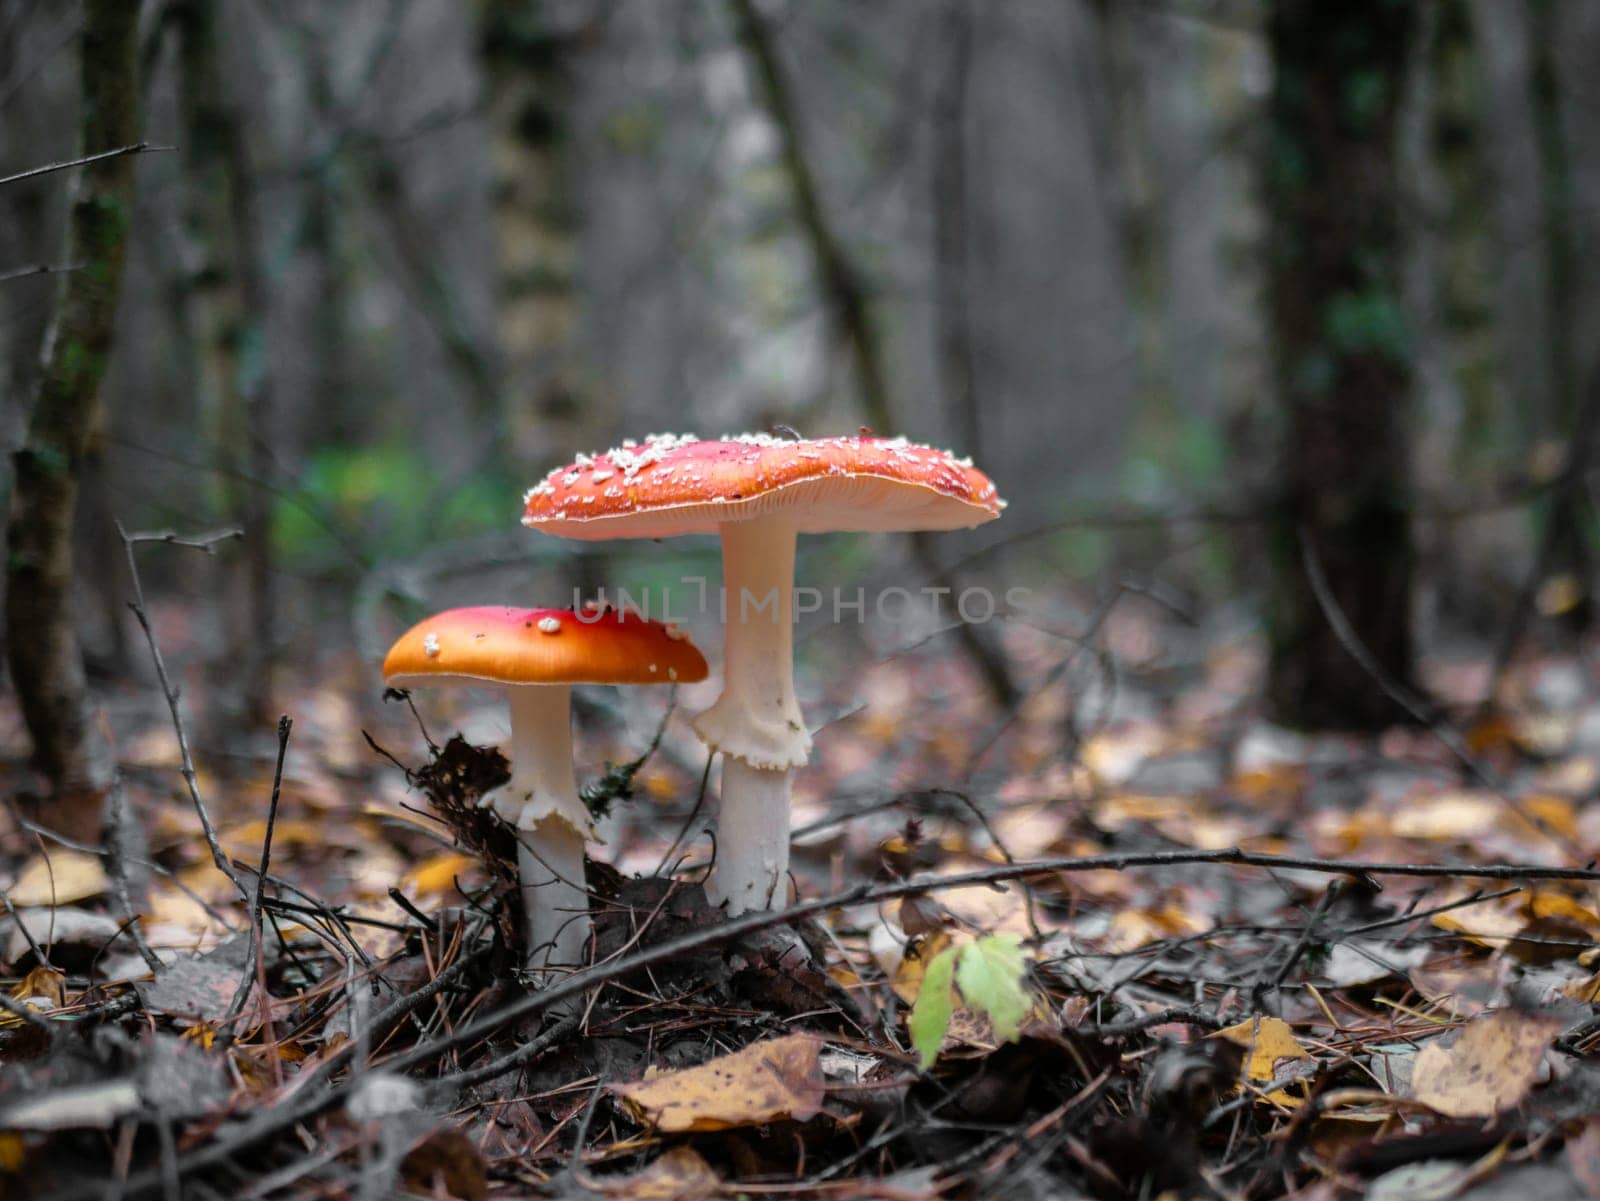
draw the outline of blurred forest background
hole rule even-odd
[[[1234,0],[675,0],[671,1],[149,0],[141,6],[10,0],[0,11],[0,177],[122,144],[161,146],[80,173],[127,192],[126,261],[103,380],[85,424],[71,609],[92,687],[147,675],[117,521],[132,529],[242,527],[215,555],[144,552],[144,585],[185,670],[207,681],[201,726],[261,735],[313,665],[354,664],[342,679],[375,696],[371,659],[401,622],[449,602],[569,603],[573,584],[643,584],[715,567],[714,546],[574,548],[517,527],[522,491],[571,454],[662,429],[716,434],[784,424],[812,437],[870,427],[971,453],[1012,503],[1005,520],[979,533],[873,547],[865,539],[811,540],[800,583],[950,581],[1039,590],[1031,621],[1071,630],[1121,583],[1174,630],[1155,666],[1196,661],[1222,632],[1256,639],[1284,720],[1372,726],[1403,716],[1370,672],[1325,633],[1330,596],[1398,690],[1420,683],[1416,657],[1474,656],[1482,696],[1525,637],[1569,639],[1589,622],[1595,528],[1588,472],[1600,299],[1600,122],[1595,121],[1600,5],[1539,0],[1258,4]],[[96,264],[73,262],[67,239],[74,172],[0,184],[0,391],[7,452],[24,447],[49,368],[41,352],[58,298]],[[124,7],[134,90],[96,130],[79,66],[85,27]],[[1003,701],[1043,670],[1009,625],[966,634],[982,682]],[[16,524],[12,452],[0,473]]]

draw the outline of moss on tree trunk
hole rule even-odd
[[[1269,8],[1268,31],[1275,72],[1270,103],[1264,196],[1269,214],[1268,273],[1277,389],[1282,420],[1271,545],[1273,575],[1268,608],[1270,702],[1278,719],[1300,726],[1373,728],[1398,719],[1400,712],[1335,633],[1309,583],[1303,559],[1302,538],[1326,573],[1331,597],[1379,665],[1395,680],[1409,684],[1412,673],[1412,537],[1408,522],[1410,359],[1400,297],[1402,254],[1396,118],[1417,15],[1412,0],[1282,0]]]
[[[130,217],[135,156],[122,154],[82,168],[75,184],[64,259],[81,266],[61,277],[26,438],[14,455],[15,483],[8,523],[7,600],[7,650],[12,677],[34,745],[34,759],[60,798],[92,796],[105,781],[106,762],[97,743],[80,650],[72,623],[73,560],[71,535],[82,469],[96,419],[101,385],[112,349],[115,314],[122,281]],[[89,154],[134,144],[139,134],[136,40],[139,4],[130,0],[87,0],[80,42],[80,150]]]

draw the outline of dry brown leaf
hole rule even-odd
[[[99,856],[72,850],[56,850],[45,856],[35,857],[26,864],[8,892],[12,905],[22,908],[68,904],[100,895],[106,891],[109,882]]]
[[[11,996],[18,999],[37,997],[46,998],[56,1009],[66,1005],[66,975],[52,967],[41,965],[33,968],[11,991]]]
[[[1498,795],[1484,791],[1461,789],[1442,792],[1432,796],[1408,798],[1393,818],[1392,831],[1396,836],[1432,841],[1457,842],[1483,836],[1496,828],[1506,810],[1506,802]]]
[[[1102,950],[1111,953],[1123,953],[1164,939],[1200,933],[1206,929],[1206,923],[1176,904],[1169,904],[1155,909],[1122,909],[1113,916]]]
[[[820,1066],[821,1039],[802,1033],[760,1042],[692,1068],[669,1072],[645,1081],[613,1086],[640,1121],[668,1134],[761,1125],[781,1119],[806,1120],[818,1113],[823,1099],[823,1078]]]
[[[1412,1077],[1413,1098],[1450,1117],[1489,1117],[1519,1103],[1534,1085],[1546,1050],[1562,1026],[1557,1017],[1502,1010],[1476,1019],[1466,1026],[1450,1049],[1431,1042],[1418,1053]]]
[[[1456,1017],[1474,1017],[1503,1000],[1505,983],[1503,962],[1496,960],[1481,960],[1464,961],[1451,957],[1419,965],[1411,969],[1408,974],[1413,987],[1431,1004],[1446,1010]]]
[[[438,1130],[428,1134],[411,1149],[401,1164],[402,1178],[412,1193],[421,1196],[458,1201],[485,1201],[488,1189],[485,1165],[476,1147],[463,1133],[452,1130]]]
[[[1600,1117],[1587,1117],[1581,1132],[1576,1136],[1567,1140],[1565,1150],[1568,1165],[1573,1175],[1591,1201],[1600,1201]]]
[[[628,1175],[590,1179],[587,1183],[589,1188],[604,1195],[626,1198],[630,1201],[704,1201],[717,1195],[720,1188],[720,1181],[714,1171],[698,1153],[687,1147],[676,1147],[668,1151],[643,1170]]]
[[[1469,941],[1490,948],[1503,948],[1520,933],[1526,922],[1522,916],[1496,901],[1484,901],[1436,913],[1431,919],[1432,924],[1441,929],[1460,934]]]

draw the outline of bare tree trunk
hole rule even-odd
[[[579,449],[602,432],[603,420],[576,346],[577,216],[567,161],[566,118],[572,91],[566,59],[573,49],[573,34],[554,26],[550,5],[539,0],[479,0],[479,44],[486,75],[493,142],[494,200],[499,288],[497,325],[501,359],[500,383],[514,447],[520,456],[538,461]]]
[[[102,381],[113,346],[114,324],[125,259],[133,189],[134,157],[124,155],[83,168],[76,181],[64,260],[82,267],[62,276],[26,440],[14,457],[15,482],[8,528],[7,594],[8,656],[13,680],[34,745],[34,759],[62,804],[49,820],[79,829],[96,815],[110,764],[95,728],[80,649],[72,625],[73,548],[71,534],[89,436],[96,425]],[[85,154],[132,144],[140,136],[136,44],[139,5],[125,0],[87,0],[80,42],[80,148]]]
[[[243,561],[233,561],[228,620],[229,672],[248,723],[267,722],[272,712],[271,673],[276,632],[276,607],[267,483],[276,473],[271,450],[271,385],[265,341],[268,300],[261,268],[254,182],[244,132],[235,103],[227,94],[220,60],[217,0],[179,0],[170,11],[180,36],[181,92],[191,193],[188,223],[195,259],[189,280],[190,317],[199,342],[200,376],[215,426],[213,432],[229,481],[223,504],[245,532]]]
[[[1336,5],[1315,0],[1283,0],[1269,9],[1268,35],[1275,66],[1264,182],[1269,213],[1269,288],[1277,383],[1284,423],[1272,549],[1274,574],[1267,615],[1271,655],[1267,690],[1277,717],[1295,725],[1372,729],[1396,720],[1397,709],[1337,635],[1307,577],[1303,552],[1309,550],[1326,575],[1330,596],[1379,666],[1393,679],[1408,684],[1413,675],[1412,612],[1413,547],[1407,512],[1409,355],[1400,302],[1401,238],[1397,119],[1415,19],[1410,0],[1362,0]]]
[[[983,450],[977,377],[970,308],[969,257],[969,209],[966,134],[968,85],[974,33],[970,0],[947,0],[943,25],[946,62],[935,86],[932,115],[934,133],[930,202],[933,218],[935,298],[940,383],[946,422],[961,453],[982,461]]]
[[[739,39],[756,77],[768,112],[779,133],[781,156],[801,225],[810,244],[823,297],[851,354],[862,408],[872,428],[885,436],[897,431],[881,340],[871,317],[867,289],[829,221],[800,138],[796,111],[770,32],[752,0],[729,0]],[[970,333],[960,312],[965,303],[964,276],[952,281],[963,290],[961,295],[940,294],[941,347],[956,359],[945,358],[943,367],[956,369],[946,382],[946,390],[961,395],[965,411],[958,428],[977,427],[973,377],[962,373],[962,363],[970,367]],[[985,629],[962,621],[955,628],[964,650],[972,657],[994,699],[1005,708],[1020,698],[1003,653]],[[966,66],[970,52],[970,29],[963,29],[964,16],[957,10],[951,20],[953,82],[964,93]],[[964,149],[958,132],[965,119],[959,97],[944,116],[956,126],[956,143],[941,145],[942,170],[964,176]],[[966,261],[966,218],[963,204],[955,218],[961,224],[952,229],[950,213],[944,214],[944,237],[936,252]],[[926,533],[912,533],[911,546],[919,567],[934,579],[944,578],[935,545]],[[945,318],[955,317],[960,325],[946,325]],[[971,445],[962,452],[978,453],[979,448]],[[947,274],[940,282],[953,283]]]
[[[1577,360],[1574,352],[1576,295],[1574,208],[1574,181],[1555,62],[1557,29],[1552,0],[1534,0],[1532,7],[1532,55],[1530,85],[1539,159],[1545,281],[1549,323],[1544,339],[1550,363],[1554,433],[1568,439],[1579,437]],[[1555,573],[1570,583],[1570,597],[1561,601],[1559,612],[1573,629],[1586,628],[1595,619],[1591,551],[1585,533],[1586,504],[1581,489],[1561,488],[1552,495],[1547,516]],[[1579,452],[1587,462],[1588,447]]]
[[[895,424],[879,339],[873,329],[866,288],[825,214],[811,167],[802,147],[794,106],[770,31],[752,0],[728,0],[738,37],[754,73],[767,110],[779,134],[781,156],[801,225],[810,244],[822,288],[839,331],[851,351],[862,408],[870,425],[881,434],[893,433]]]

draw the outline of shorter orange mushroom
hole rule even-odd
[[[553,969],[580,965],[588,942],[590,927],[584,864],[584,841],[593,834],[589,816],[578,794],[572,763],[570,688],[573,684],[644,684],[703,681],[708,665],[698,649],[676,628],[626,612],[537,609],[489,606],[451,609],[427,618],[399,637],[382,666],[386,683],[397,688],[455,683],[506,688],[511,710],[511,778],[483,800],[517,828],[527,967],[541,983]]]

